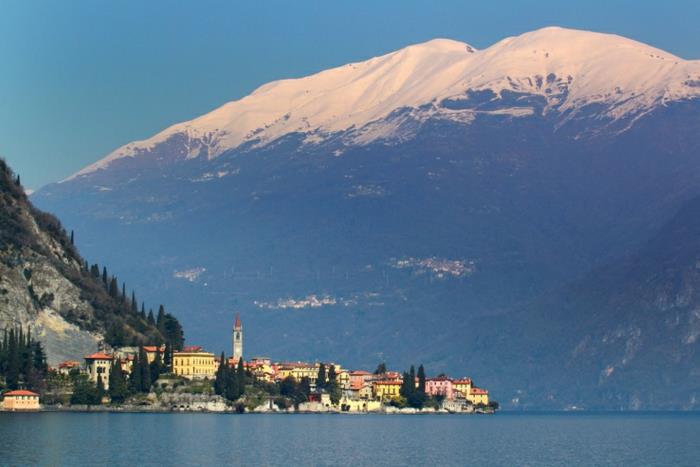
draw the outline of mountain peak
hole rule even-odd
[[[481,51],[463,42],[440,38],[409,46],[388,54],[326,70],[306,77],[274,81],[260,87],[244,98],[230,102],[198,118],[174,125],[146,140],[127,144],[100,161],[78,172],[72,178],[103,169],[117,159],[150,153],[160,144],[177,134],[185,141],[182,151],[185,158],[211,158],[244,144],[263,145],[289,134],[302,134],[311,142],[318,142],[335,133],[357,131],[356,144],[363,144],[391,134],[390,128],[362,132],[358,130],[382,120],[399,108],[416,108],[448,99],[464,99],[467,91],[490,91],[500,96],[503,91],[540,95],[545,98],[549,106],[568,116],[591,104],[602,106],[601,120],[615,120],[626,116],[632,120],[667,102],[700,96],[700,62],[685,60],[650,46],[616,35],[554,27],[548,27],[502,40]],[[432,111],[469,122],[468,111],[450,112]],[[520,109],[513,115],[528,114]]]

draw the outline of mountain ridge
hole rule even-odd
[[[564,114],[563,121],[574,118],[586,107],[605,104],[607,109],[595,115],[614,121],[625,117],[638,118],[657,105],[700,96],[700,61],[685,60],[651,46],[615,35],[550,27],[507,38],[485,49],[477,50],[465,43],[448,39],[437,39],[409,46],[388,54],[326,70],[305,77],[270,82],[259,87],[247,96],[231,102],[192,120],[172,125],[150,138],[125,145],[66,179],[69,180],[95,172],[124,157],[146,156],[174,136],[182,134],[184,159],[203,157],[210,159],[245,145],[259,146],[271,143],[288,134],[301,133],[306,143],[315,144],[341,132],[350,132],[352,143],[367,144],[392,132],[392,127],[379,132],[362,130],[402,108],[420,109],[429,105],[431,113],[466,122],[473,118],[475,109],[454,107],[470,93],[490,91],[500,98],[503,92],[544,96],[547,107]],[[515,116],[529,114],[525,108],[504,108],[499,111]]]

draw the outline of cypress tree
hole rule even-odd
[[[105,287],[108,287],[108,278],[107,271],[106,267],[103,266],[102,276],[102,280]]]
[[[138,313],[138,307],[136,299],[135,293],[136,292],[132,291],[131,304],[131,312],[135,314]]]
[[[222,350],[220,358],[220,364],[215,375],[214,390],[217,395],[224,395],[226,387],[226,364],[224,352]]]
[[[425,396],[426,380],[424,366],[421,364],[418,369],[417,378],[418,376],[418,392],[424,396]]]
[[[133,360],[129,382],[129,386],[132,393],[137,393],[141,392],[142,384],[142,372],[141,368],[140,355],[136,355]]]
[[[142,304],[140,314],[141,317],[145,322],[146,318],[145,308],[145,304],[143,301]]]
[[[172,365],[172,344],[168,342],[167,341],[165,345],[164,362],[164,366],[166,367],[166,371],[171,371]],[[152,312],[151,315],[152,317]]]
[[[245,393],[246,375],[244,365],[243,358],[240,358],[238,362],[238,367],[236,372],[236,376],[238,389],[238,397]]]
[[[139,349],[139,355],[141,375],[141,392],[149,392],[151,387],[151,379],[150,368],[145,350],[142,346]]]
[[[154,317],[152,309],[149,309],[149,312],[147,317],[147,321],[150,325],[155,326],[156,326],[156,322]]]
[[[122,283],[122,288],[121,297],[122,301],[126,302],[127,298],[126,297],[125,286],[125,282]]]
[[[159,331],[163,334],[164,334],[164,329],[165,313],[164,306],[161,304],[159,308],[156,321],[156,325]]]
[[[113,298],[118,298],[118,287],[117,278],[113,276],[112,277],[110,282],[109,291],[109,295]]]
[[[326,368],[324,363],[320,363],[316,383],[316,388],[319,389],[324,389],[326,386]]]
[[[128,397],[128,390],[126,380],[119,361],[115,359],[111,368],[109,380],[109,394],[113,403],[121,403]]]
[[[74,245],[74,232],[75,231],[71,230],[70,237],[70,241],[71,245]]]

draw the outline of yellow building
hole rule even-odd
[[[290,376],[294,378],[297,381],[301,381],[302,378],[306,377],[312,382],[316,381],[318,374],[318,367],[314,365],[302,362],[290,362],[277,365],[276,375],[276,379],[282,380]]]
[[[189,379],[210,379],[214,378],[219,364],[213,353],[206,352],[202,350],[188,350],[173,353],[172,361],[172,368],[173,374]]]
[[[469,378],[464,378],[460,379],[454,380],[452,382],[454,392],[457,393],[456,395],[463,397],[461,398],[469,399],[472,386],[472,380]]]
[[[251,371],[251,372],[257,379],[268,382],[273,382],[274,371],[270,359],[266,357],[253,357],[246,365],[247,369]]]
[[[488,390],[483,389],[475,387],[474,386],[471,390],[467,399],[470,402],[475,405],[481,404],[488,405],[489,399]]]
[[[3,396],[3,401],[2,406],[4,410],[12,411],[19,410],[40,410],[39,399],[39,394],[26,390],[15,390],[7,392]]]
[[[381,400],[385,400],[395,398],[400,396],[400,390],[402,383],[399,381],[374,381],[372,384],[373,396]]]

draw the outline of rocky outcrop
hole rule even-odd
[[[23,191],[18,179],[4,162],[0,159],[0,330],[12,327],[31,328],[33,336],[44,344],[50,366],[67,359],[80,359],[87,353],[93,352],[101,341],[111,344],[122,344],[126,342],[151,342],[161,337],[158,331],[135,313],[129,313],[123,301],[108,294],[101,280],[92,276],[58,219],[34,208]]]

